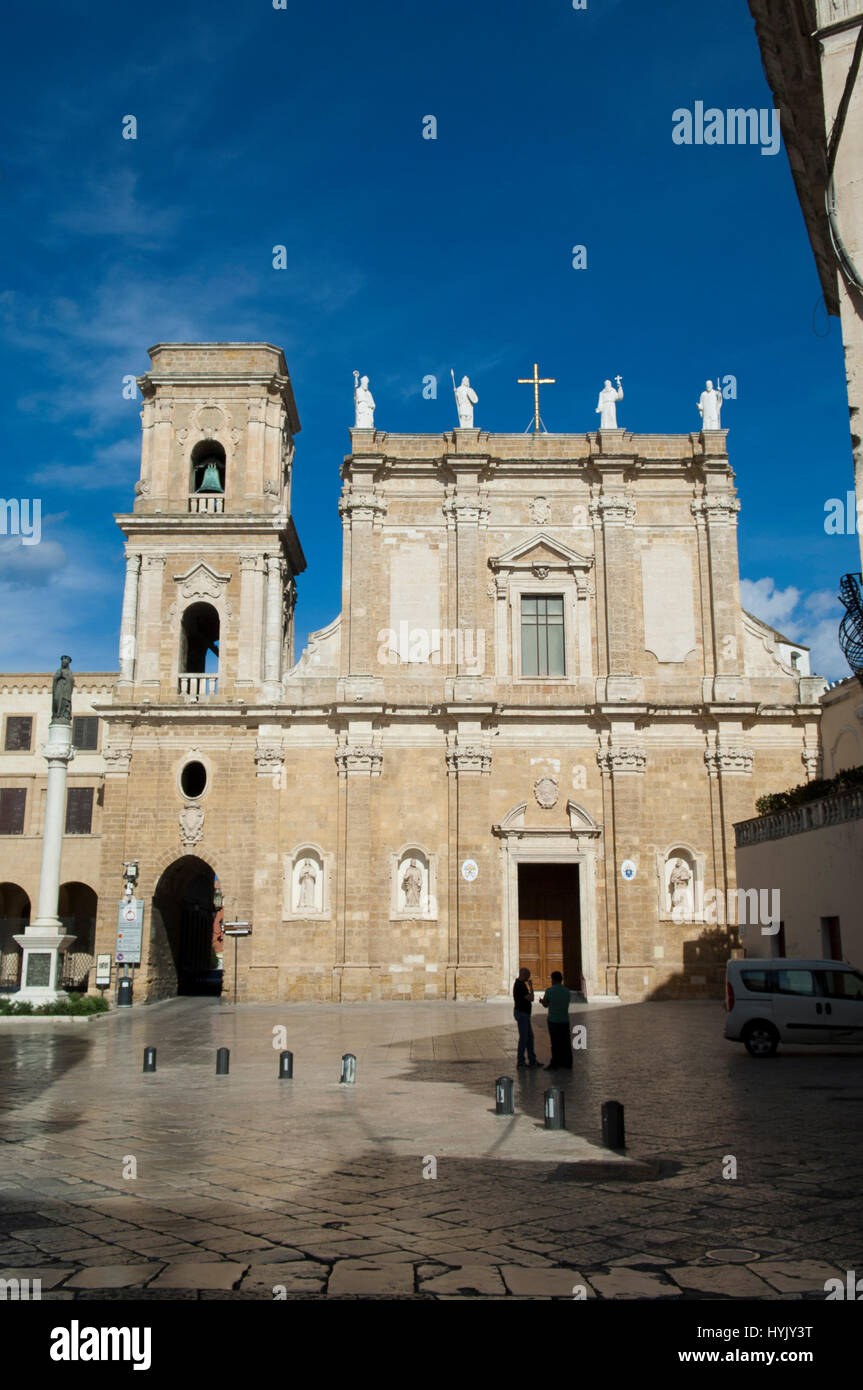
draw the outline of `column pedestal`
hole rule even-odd
[[[23,932],[13,938],[23,951],[22,984],[14,999],[40,1005],[68,997],[58,986],[61,956],[76,937],[65,933],[58,915],[60,873],[68,765],[74,756],[71,740],[71,724],[58,722],[49,724],[49,741],[42,749],[48,765],[48,776],[37,918]]]

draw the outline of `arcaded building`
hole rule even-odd
[[[627,432],[500,434],[470,427],[432,435],[354,428],[342,469],[343,611],[294,657],[294,614],[305,561],[290,509],[298,416],[284,356],[270,344],[167,344],[154,347],[142,388],[143,459],[131,511],[116,518],[127,543],[118,674],[78,675],[73,714],[95,720],[95,745],[71,763],[62,881],[90,889],[94,933],[71,949],[81,959],[115,953],[124,863],[137,862],[143,929],[135,1001],[196,988],[218,956],[232,993],[234,947],[220,935],[223,919],[252,924],[237,948],[240,1000],[482,999],[506,993],[520,964],[544,982],[553,968],[592,999],[715,995],[735,930],[702,918],[704,893],[734,888],[734,823],[752,817],[757,796],[818,774],[820,680],[808,675],[808,653],[742,610],[739,587],[736,492],[723,431],[646,436]],[[47,720],[49,676],[0,677],[5,762],[0,767],[0,914],[20,921],[35,898],[39,864],[40,730],[9,748],[10,719]],[[7,989],[16,965],[10,926],[0,941]]]

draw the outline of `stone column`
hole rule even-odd
[[[15,998],[42,1005],[65,996],[58,987],[59,963],[61,955],[75,938],[64,934],[58,914],[60,876],[68,765],[75,755],[71,743],[71,723],[52,722],[49,726],[49,741],[42,749],[48,765],[48,775],[37,917],[15,940],[23,951],[22,986]]]
[[[130,683],[134,682],[137,641],[137,620],[139,577],[141,566],[141,553],[128,553],[126,559],[126,573],[122,607],[121,628],[119,655],[119,683]]]
[[[281,658],[282,640],[281,625],[283,601],[282,590],[282,560],[277,556],[267,555],[266,560],[266,575],[265,660],[264,678],[265,682],[265,698],[273,700],[279,698],[281,675]]]

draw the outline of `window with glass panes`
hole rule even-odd
[[[27,793],[25,788],[8,788],[0,790],[0,835],[23,835]]]
[[[87,835],[91,833],[94,792],[93,788],[77,787],[68,789],[67,798],[65,833],[72,834]]]
[[[96,750],[98,746],[98,730],[99,720],[97,716],[75,716],[72,722],[72,742],[75,748],[82,751],[89,751]]]
[[[522,650],[521,673],[523,677],[565,676],[564,641],[564,598],[559,595],[523,595],[521,602],[521,636]]]
[[[32,716],[9,716],[6,721],[5,738],[4,746],[6,751],[30,751],[32,739]]]

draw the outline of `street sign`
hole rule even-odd
[[[135,964],[141,964],[144,900],[124,900],[119,904],[116,950],[116,959]]]
[[[111,975],[111,959],[110,954],[99,954],[96,960],[96,973],[95,982],[97,987],[104,987],[110,985]]]

